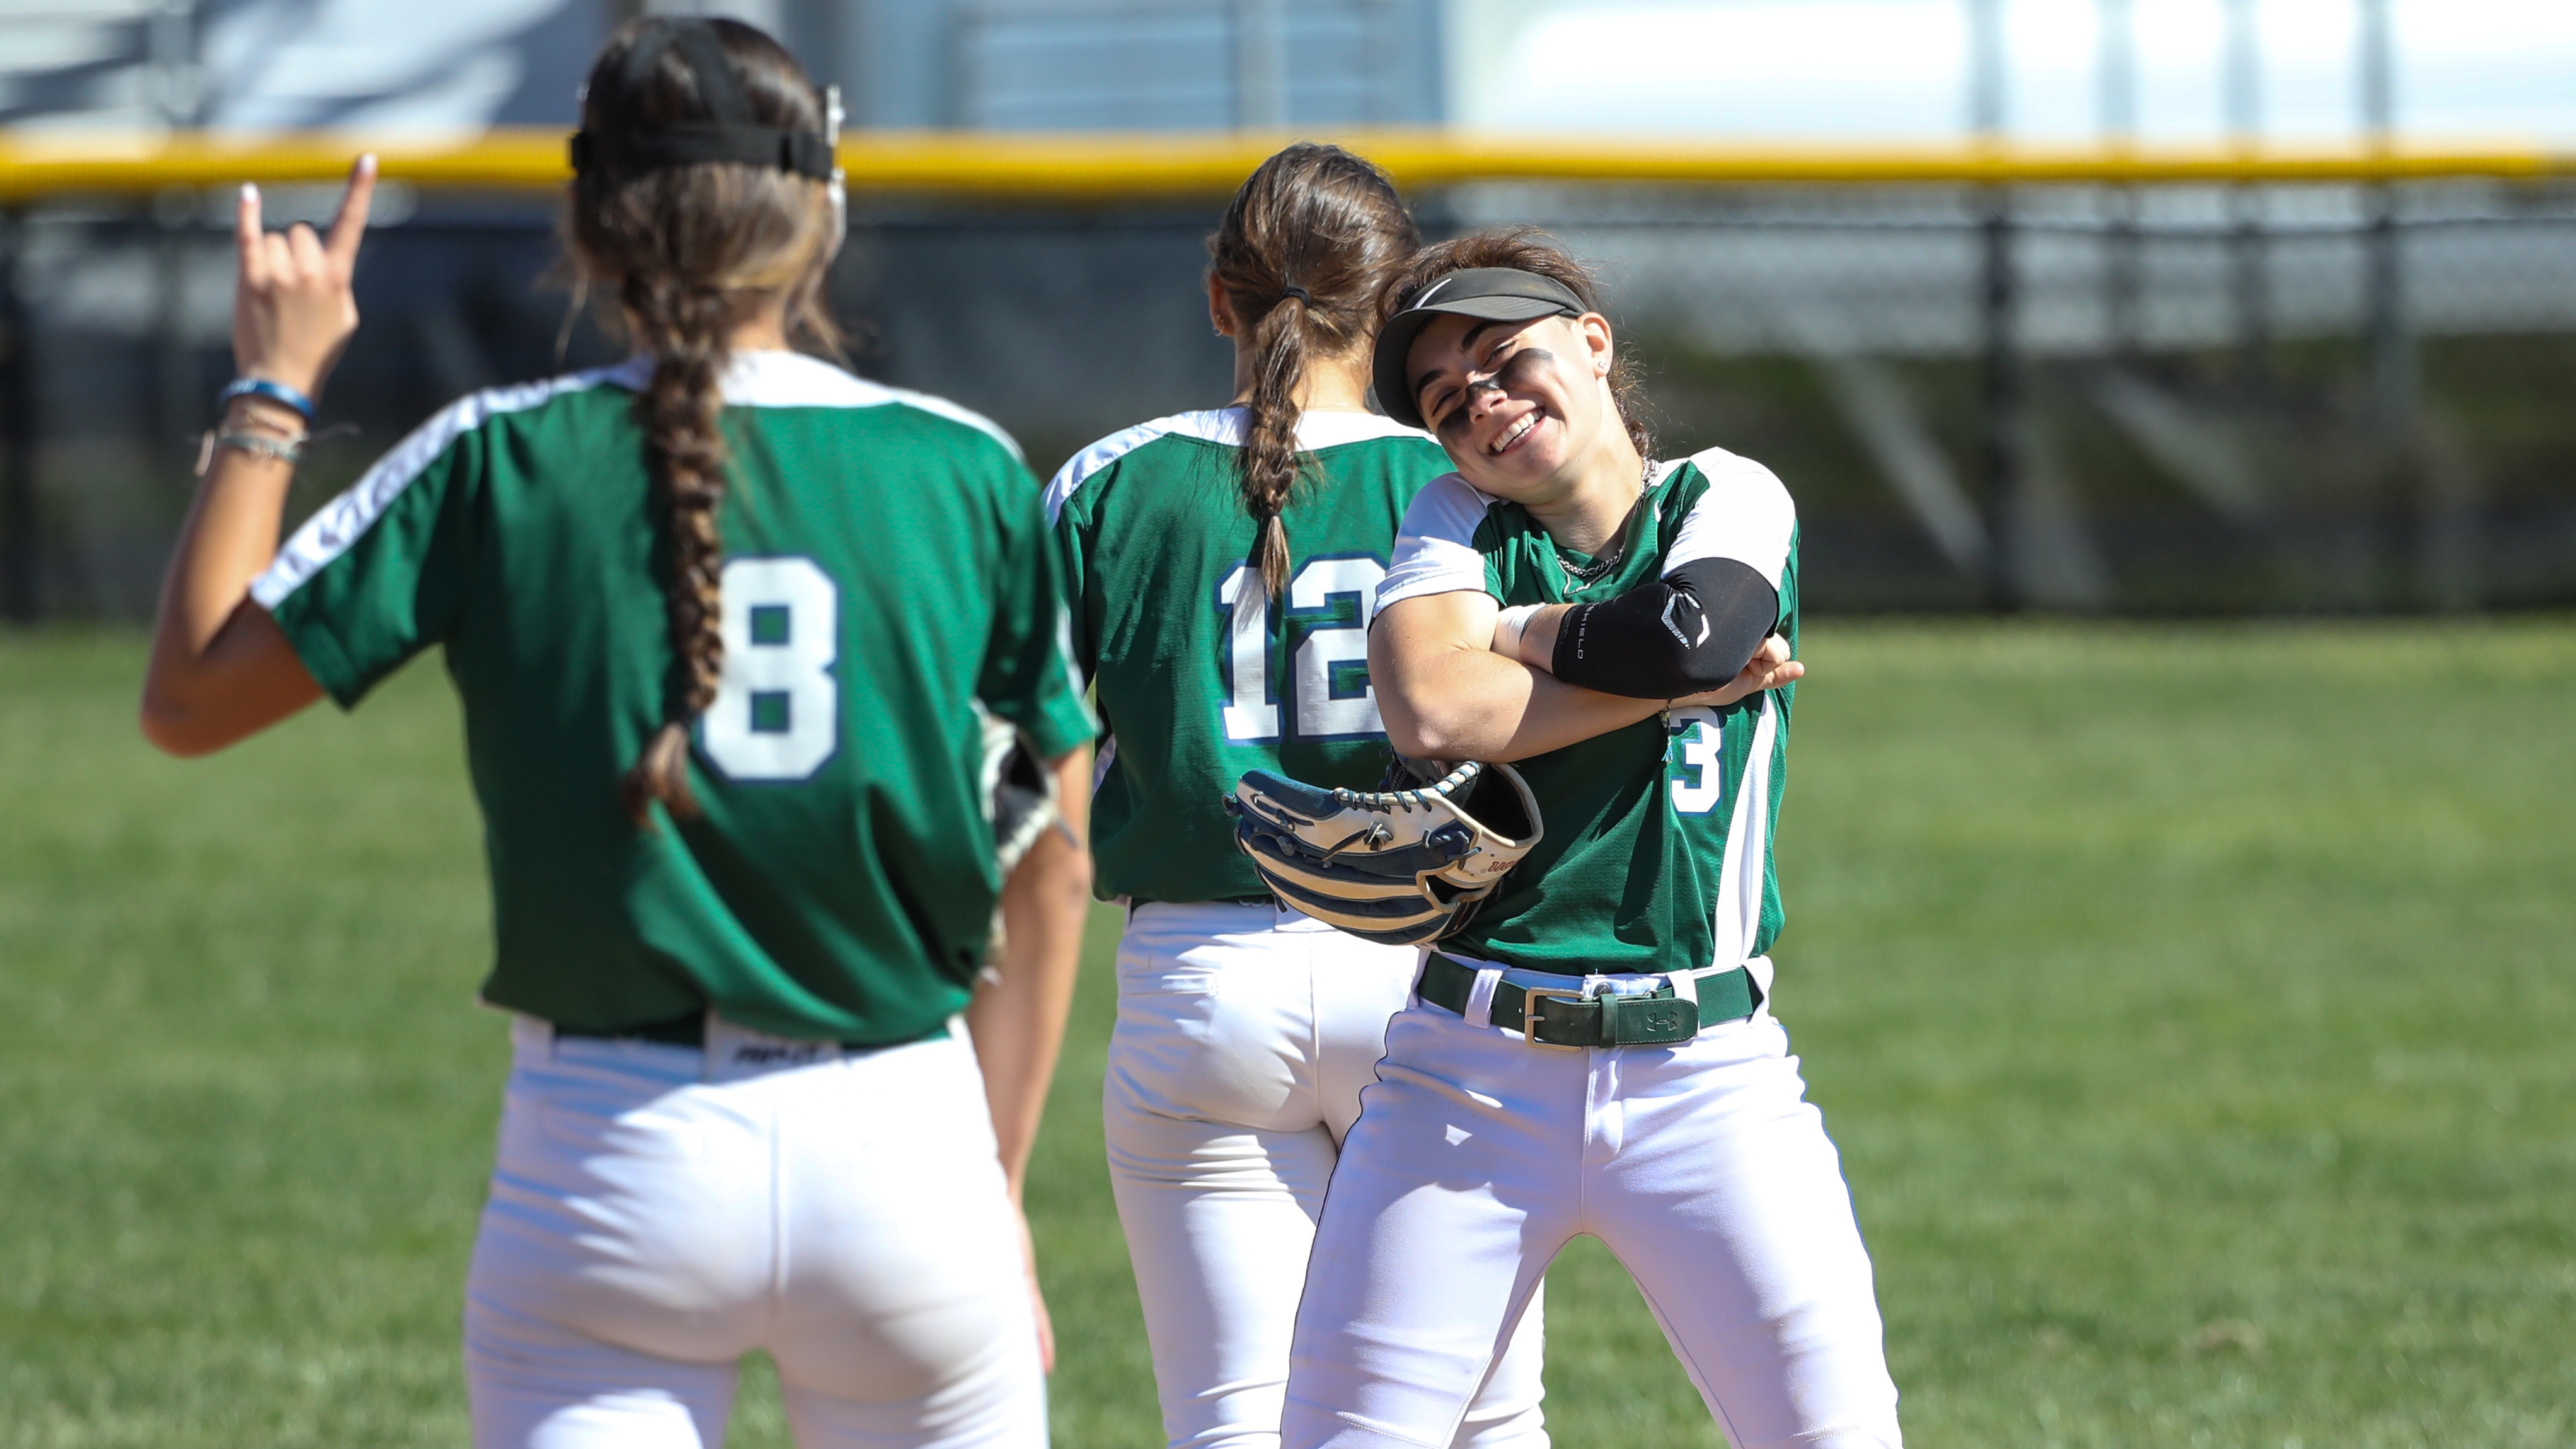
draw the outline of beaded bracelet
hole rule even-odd
[[[210,431],[202,435],[195,476],[203,478],[211,468],[214,454],[219,448],[230,448],[292,466],[299,462],[307,436],[299,435],[289,438],[278,438],[262,434]]]

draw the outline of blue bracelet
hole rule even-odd
[[[243,377],[235,380],[222,389],[217,400],[219,411],[236,398],[248,396],[260,397],[284,406],[298,413],[310,428],[316,419],[317,409],[313,400],[294,388],[271,380],[253,377]]]

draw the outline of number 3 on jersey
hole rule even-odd
[[[1357,597],[1357,626],[1328,623],[1309,629],[1295,651],[1289,691],[1294,703],[1295,734],[1308,739],[1383,734],[1383,727],[1372,689],[1363,684],[1355,695],[1337,696],[1333,686],[1338,672],[1347,682],[1355,665],[1365,671],[1367,630],[1386,568],[1373,557],[1312,559],[1292,577],[1285,595],[1290,616],[1332,610],[1337,596]],[[1230,572],[1219,586],[1217,604],[1227,615],[1225,672],[1228,678],[1227,703],[1222,711],[1225,737],[1235,742],[1279,739],[1283,706],[1268,695],[1272,605],[1256,568],[1246,564]]]
[[[1666,725],[1671,741],[1667,758],[1669,790],[1674,811],[1683,815],[1706,815],[1719,804],[1723,794],[1723,722],[1715,711],[1700,705],[1671,710]]]
[[[702,719],[700,743],[705,756],[729,778],[738,781],[782,781],[807,779],[837,751],[839,686],[831,670],[837,659],[838,593],[835,583],[813,560],[796,556],[728,560],[721,573],[721,626],[724,654],[718,695]]]

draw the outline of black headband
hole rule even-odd
[[[710,162],[728,162],[774,168],[819,180],[831,180],[837,166],[833,148],[824,133],[757,125],[742,85],[706,19],[686,18],[661,23],[641,36],[627,54],[620,79],[628,95],[646,83],[665,50],[676,45],[694,77],[711,119],[635,128],[618,135],[580,131],[570,138],[570,159],[576,174],[597,170],[643,170]]]

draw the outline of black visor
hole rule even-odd
[[[1579,316],[1590,310],[1573,290],[1549,277],[1513,268],[1479,268],[1449,272],[1425,285],[1407,308],[1388,320],[1376,339],[1373,361],[1373,383],[1379,405],[1390,418],[1414,428],[1426,427],[1408,372],[1408,353],[1424,329],[1443,315],[1458,315],[1486,321],[1523,322],[1552,315]]]

